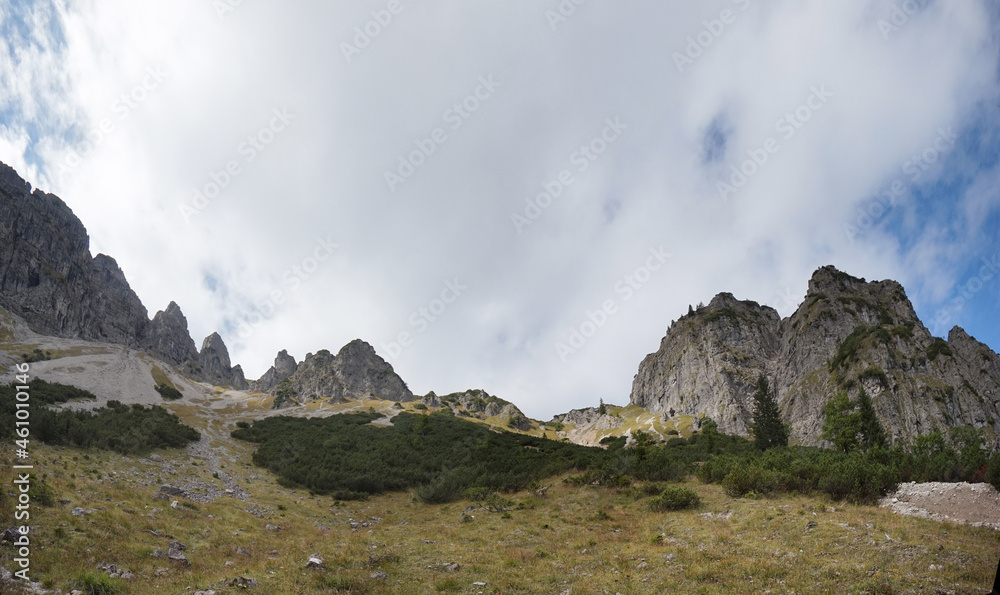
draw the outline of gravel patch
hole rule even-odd
[[[880,507],[888,508],[899,514],[936,520],[988,527],[1000,530],[1000,493],[992,485],[984,483],[947,483],[935,482],[921,483],[912,482],[900,484],[897,491],[888,495],[879,502]]]

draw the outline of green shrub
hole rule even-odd
[[[756,465],[744,466],[740,465],[732,468],[722,481],[723,488],[727,495],[734,497],[741,497],[750,492],[754,492],[758,494],[771,494],[778,488],[778,478],[775,472],[762,468]]]
[[[652,498],[649,503],[649,509],[655,512],[659,512],[679,510],[696,507],[700,505],[700,499],[697,493],[693,489],[682,486],[668,486],[659,497]]]
[[[43,351],[38,348],[34,348],[31,354],[27,353],[22,354],[22,363],[33,363],[51,360],[51,352],[47,351]]]
[[[889,492],[896,488],[899,482],[897,470],[888,461],[888,452],[877,448],[866,452],[857,451],[831,462],[820,479],[819,488],[833,498],[839,500],[843,499],[860,504],[874,504]]]
[[[155,386],[155,390],[161,395],[161,397],[167,400],[177,400],[183,398],[183,394],[175,388],[164,384],[159,384]]]

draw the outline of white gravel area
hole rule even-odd
[[[888,495],[879,502],[881,507],[889,508],[898,514],[958,523],[989,527],[1000,530],[1000,493],[992,485],[984,483],[971,484],[966,482],[952,483],[931,482],[925,483],[908,482],[900,485],[896,491]]]

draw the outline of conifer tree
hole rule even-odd
[[[846,391],[840,391],[832,397],[825,405],[822,438],[831,442],[839,449],[845,452],[849,452],[857,446],[861,423],[861,417],[859,412],[855,410],[856,404],[850,400]]]
[[[779,446],[787,446],[788,440],[788,428],[782,421],[775,394],[769,386],[768,380],[764,375],[760,375],[757,382],[756,390],[753,396],[755,407],[751,428],[755,444],[761,450]]]
[[[876,415],[872,401],[865,389],[861,388],[860,395],[858,401],[858,410],[860,426],[860,438],[861,443],[866,449],[877,446],[884,447],[888,444],[885,430]]]

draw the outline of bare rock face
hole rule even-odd
[[[825,403],[835,393],[844,389],[854,399],[863,387],[872,397],[878,416],[894,441],[908,442],[918,434],[959,425],[986,427],[989,440],[1000,436],[1000,356],[956,326],[946,340],[933,337],[919,320],[901,285],[894,281],[867,282],[827,266],[814,272],[804,303],[789,317],[781,320],[774,309],[721,293],[708,305],[681,318],[668,329],[658,351],[644,358],[633,381],[631,401],[652,411],[711,417],[723,432],[748,435],[752,414],[752,396],[757,375],[765,374],[777,391],[784,419],[791,424],[791,440],[805,444],[819,444]]]
[[[198,362],[198,352],[188,330],[187,321],[180,308],[175,302],[170,302],[165,310],[157,312],[153,319],[147,326],[144,343],[146,348],[152,353],[173,364],[178,365],[190,362]]]
[[[293,356],[290,356],[286,350],[281,350],[277,355],[274,361],[274,365],[266,371],[264,375],[259,379],[251,383],[250,388],[255,391],[267,392],[274,388],[283,380],[293,375],[299,367]]]
[[[414,396],[403,381],[394,371],[391,365],[377,355],[371,345],[357,338],[342,348],[335,356],[325,349],[313,354],[309,354],[290,377],[277,383],[270,392],[277,396],[275,407],[281,407],[292,401],[301,404],[316,400],[325,400],[331,403],[339,403],[350,399],[373,398],[401,402],[413,400]]]
[[[217,333],[213,333],[203,340],[202,349],[198,356],[201,379],[219,386],[230,386],[237,389],[244,390],[250,388],[239,365],[232,367],[227,348],[221,336]]]
[[[130,287],[114,259],[104,255],[92,257],[89,250],[89,238],[83,225],[64,202],[57,197],[31,188],[12,168],[0,163],[0,267],[0,306],[25,320],[36,332],[49,335],[115,343],[138,348],[148,322],[146,309]]]

